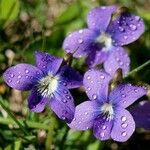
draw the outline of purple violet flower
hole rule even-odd
[[[93,128],[93,132],[95,137],[100,140],[106,140],[110,138],[110,137],[114,140],[116,141],[123,142],[129,139],[129,138],[133,133],[135,129],[135,123],[133,118],[131,114],[125,109],[133,103],[139,98],[146,94],[147,90],[145,88],[131,85],[132,84],[121,84],[119,85],[108,94],[108,88],[109,82],[111,78],[108,74],[101,70],[97,70],[91,69],[93,70],[90,70],[85,73],[83,83],[86,90],[86,92],[90,100],[82,103],[77,106],[75,112],[74,118],[70,124],[68,124],[70,128],[78,130],[86,130],[90,128]]]
[[[146,101],[141,101],[138,106],[136,106],[130,110],[130,112],[132,115],[135,121],[137,129],[138,128],[143,128],[147,130],[150,130],[150,102]]]
[[[82,84],[82,77],[78,72],[74,70],[70,67],[66,65],[61,67],[61,66],[63,59],[49,55],[48,53],[40,52],[35,52],[36,65],[35,66],[28,64],[19,64],[15,66],[8,68],[5,72],[3,76],[3,77],[5,81],[9,86],[18,90],[31,90],[31,94],[28,99],[28,105],[31,111],[38,112],[44,111],[45,105],[49,105],[53,111],[57,114],[58,117],[70,123],[72,119],[73,119],[75,106],[74,105],[73,98],[71,94],[68,89],[73,88],[80,87]]]
[[[87,18],[87,22],[88,28],[81,29],[72,33],[64,40],[63,47],[67,53],[72,53],[74,57],[83,57],[88,56],[87,59],[87,64],[92,67],[93,67],[99,64],[104,63],[104,67],[106,71],[107,72],[112,74],[113,72],[113,75],[115,71],[111,70],[112,65],[110,65],[110,60],[114,64],[118,66],[117,68],[121,68],[125,70],[125,74],[129,69],[129,60],[128,55],[126,51],[121,46],[131,43],[139,38],[144,31],[144,24],[142,19],[138,16],[133,15],[127,12],[122,13],[121,15],[117,17],[113,20],[111,19],[112,15],[116,12],[117,8],[116,6],[106,6],[101,7],[97,7],[91,10],[88,15]],[[122,54],[124,55],[120,55],[120,51]]]

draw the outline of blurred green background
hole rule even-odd
[[[131,70],[139,66],[150,59],[150,0],[0,0],[0,75],[0,105],[0,150],[18,150],[22,149],[27,150],[48,150],[52,149],[59,150],[108,150],[128,150],[132,149],[141,150],[148,150],[150,147],[150,132],[139,128],[130,140],[124,143],[118,143],[111,140],[103,142],[96,140],[93,136],[91,131],[81,132],[70,130],[64,122],[59,120],[47,107],[43,113],[38,114],[29,112],[27,105],[27,92],[21,92],[10,88],[5,85],[2,78],[2,74],[9,66],[24,62],[25,63],[34,63],[34,51],[37,50],[45,51],[58,56],[64,56],[64,53],[61,47],[64,39],[68,33],[84,27],[86,27],[86,16],[89,10],[95,6],[115,4],[121,6],[125,6],[129,8],[131,12],[140,16],[144,19],[146,28],[144,33],[139,40],[127,46],[131,59]],[[137,82],[141,81],[150,84],[150,71],[149,67],[146,67],[131,78],[132,81]],[[75,98],[75,103],[77,104],[87,99],[82,90],[71,90],[72,93]],[[86,68],[84,64],[84,60],[80,59],[80,61],[74,59],[73,66],[81,72],[85,71]],[[18,128],[17,120],[22,124]],[[15,123],[14,119],[17,119]]]

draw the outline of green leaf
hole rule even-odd
[[[19,0],[0,0],[0,26],[5,27],[7,25],[8,25],[9,22],[15,19],[16,19],[17,15],[18,16],[20,5]]]

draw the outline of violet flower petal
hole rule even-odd
[[[123,72],[124,77],[129,71],[130,67],[130,61],[127,51],[121,47],[114,47],[111,52],[107,59],[106,59],[104,63],[104,67],[105,71],[111,75],[112,76],[113,76],[118,68],[121,68]]]
[[[48,98],[44,98],[41,96],[42,95],[38,93],[37,90],[33,89],[30,96],[28,98],[28,106],[31,111],[36,112],[42,112],[44,110],[45,106],[48,101]]]
[[[67,87],[68,89],[75,88],[82,86],[83,82],[83,76],[77,71],[67,65],[63,66],[60,71],[60,72],[57,73],[61,76],[61,81],[63,85]]]
[[[135,123],[132,116],[128,111],[123,108],[119,107],[121,108],[118,108],[115,110],[114,123],[111,134],[111,138],[116,141],[120,142],[124,142],[128,140],[135,130]]]
[[[94,134],[95,137],[100,140],[106,140],[110,138],[110,135],[113,124],[113,123],[112,119],[111,121],[107,121],[102,115],[100,117],[99,115],[99,119],[98,117],[94,122],[93,130]]]
[[[53,74],[55,74],[57,72],[60,67],[63,60],[62,58],[53,56],[49,54],[44,52],[40,52],[36,51],[35,54],[36,62],[36,66],[46,74],[49,72]]]
[[[18,65],[11,67],[6,70],[3,75],[4,80],[9,86],[18,90],[28,90],[32,89],[32,88],[37,81],[42,75],[41,69],[40,71],[37,67],[36,67],[32,65],[28,64],[18,64]]]
[[[138,86],[134,86],[130,84],[121,84],[119,85],[111,92],[109,97],[110,101],[115,104],[121,106],[125,108],[129,106],[133,103],[138,99],[143,96],[147,93],[147,90],[143,87]]]
[[[84,76],[83,82],[86,92],[86,93],[88,96],[90,100],[97,100],[97,99],[101,101],[101,102],[107,100],[108,88],[109,80],[110,82],[111,78],[107,73],[102,70],[90,69],[92,70],[87,71]]]
[[[147,130],[150,130],[150,102],[146,101],[142,101],[138,106],[136,106],[130,110],[130,112],[132,115],[135,121],[137,129],[138,128],[143,128]]]
[[[91,10],[88,15],[87,18],[87,22],[89,29],[95,30],[99,32],[104,32],[107,28],[107,27],[110,22],[111,17],[113,13],[114,13],[117,8],[116,6],[105,6],[101,7],[97,7]]]
[[[107,32],[111,35],[113,40],[114,40],[114,44],[117,46],[120,45],[118,46],[126,45],[133,42],[139,38],[142,34],[144,31],[144,23],[142,19],[138,16],[134,16],[134,15],[128,13],[124,13],[113,21],[112,22],[111,24],[108,28]]]
[[[92,44],[95,40],[97,36],[97,33],[91,30],[87,29],[82,29],[78,31],[76,31],[72,33],[68,36],[65,39],[63,45],[64,50],[68,53],[74,54],[72,55],[75,57],[82,57],[87,55],[91,50]]]
[[[86,130],[90,128],[92,128],[94,121],[94,120],[98,115],[100,112],[99,104],[95,101],[86,101],[82,103],[77,106],[76,106],[74,118],[70,124],[68,124],[70,128],[77,130]]]
[[[61,85],[62,86],[59,86],[58,90],[54,93],[49,102],[49,104],[50,108],[54,111],[59,118],[64,120],[68,123],[70,123],[72,121],[74,114],[75,108],[73,98],[71,94],[67,88]]]

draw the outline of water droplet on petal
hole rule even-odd
[[[62,102],[67,103],[67,100],[65,99],[62,100],[64,101]]]
[[[138,89],[134,89],[134,90],[137,94],[138,90]]]
[[[105,135],[104,131],[103,133],[102,131],[100,134],[101,137],[104,137]]]
[[[90,80],[92,78],[89,76],[87,76],[87,79]]]
[[[13,81],[11,80],[10,78],[8,81],[9,83]]]
[[[140,23],[136,25],[139,27],[142,25]]]
[[[27,75],[24,77],[29,78],[29,76]]]
[[[108,127],[105,125],[103,125],[102,128],[104,130]]]
[[[21,77],[21,75],[19,75],[18,78],[19,80]]]
[[[101,9],[105,10],[107,8],[104,6],[102,6]]]
[[[124,98],[127,96],[124,94],[122,94],[121,97]]]
[[[69,37],[72,37],[72,34],[69,34]]]
[[[128,119],[124,116],[122,116],[121,119],[123,122],[127,120]]]
[[[62,119],[65,120],[67,118],[64,116],[62,116]]]
[[[67,100],[68,99],[70,99],[72,98],[68,95],[66,95]]]
[[[29,69],[28,71],[26,68],[25,73],[29,73]]]
[[[100,75],[101,80],[102,79],[105,79],[105,76],[104,75]]]
[[[127,134],[125,131],[121,133],[122,136],[126,136]]]
[[[139,16],[135,16],[135,20],[138,21],[140,20],[140,17]]]
[[[123,123],[121,124],[122,128],[125,128],[129,125],[127,123]]]
[[[88,115],[88,112],[85,112],[85,115]]]
[[[18,81],[17,79],[17,83],[20,83],[19,79]]]
[[[93,83],[95,81],[91,80],[90,83]]]
[[[65,82],[62,83],[64,84],[62,85],[67,86],[67,83]]]
[[[122,67],[123,63],[121,60],[119,63]]]
[[[97,99],[97,95],[95,94],[94,93],[92,97],[94,100]]]
[[[77,118],[73,118],[73,121],[77,120],[75,119]]]
[[[86,89],[89,91],[92,89],[89,87]]]
[[[67,90],[63,90],[64,95],[65,94],[68,94],[68,91]]]
[[[14,74],[10,74],[10,77],[13,78],[14,76]]]
[[[89,128],[90,127],[86,127],[87,131]]]
[[[124,28],[120,26],[119,27],[119,31],[122,32],[124,31]]]
[[[127,39],[129,37],[125,36],[124,35],[124,39]]]
[[[82,38],[81,40],[80,38],[78,41],[79,44],[82,44],[83,42]]]
[[[83,32],[82,28],[80,31],[79,29],[79,33],[83,33]]]
[[[132,24],[129,25],[129,26],[131,30],[135,31],[137,29],[136,25]]]

